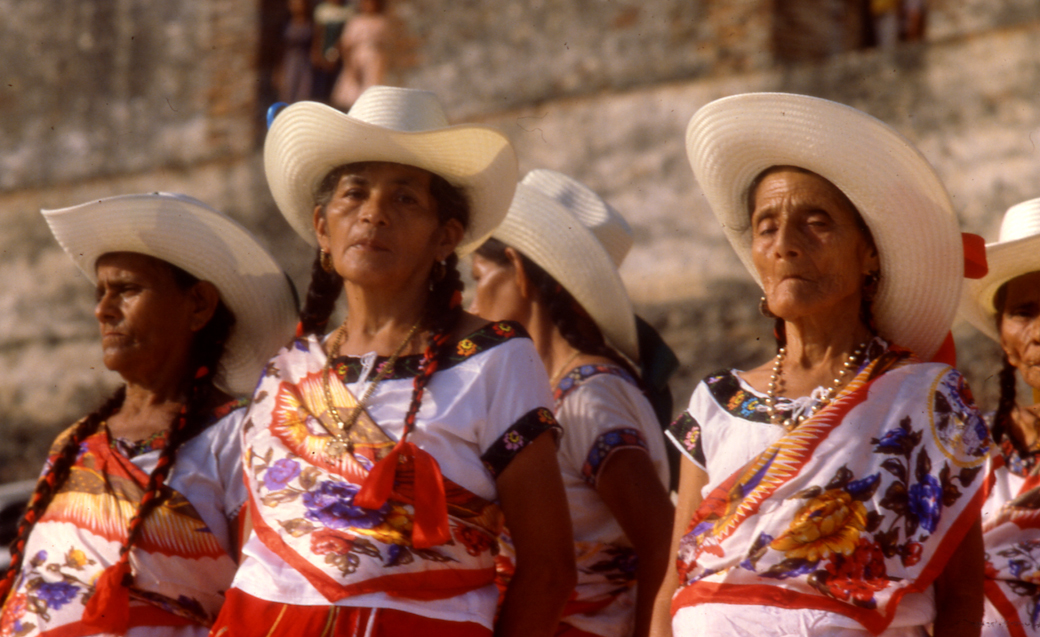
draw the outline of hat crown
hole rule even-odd
[[[633,244],[632,230],[620,213],[613,208],[588,187],[566,175],[548,169],[538,169],[530,171],[520,183],[552,199],[576,217],[583,226],[593,234],[606,251],[616,267],[620,266]]]
[[[1017,204],[1008,209],[1004,216],[999,233],[999,243],[1003,243],[1033,236],[1040,235],[1040,197]]]
[[[384,86],[372,86],[362,94],[348,112],[349,117],[369,124],[401,132],[418,132],[434,130],[447,127],[448,121],[441,104],[433,92],[423,90]]]

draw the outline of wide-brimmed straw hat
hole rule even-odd
[[[271,125],[264,146],[265,171],[272,194],[280,210],[296,232],[312,245],[317,245],[313,224],[315,193],[322,180],[334,167],[355,162],[389,162],[418,167],[440,176],[451,184],[464,190],[471,205],[469,228],[455,251],[462,256],[479,246],[504,217],[512,198],[518,174],[517,159],[509,140],[499,131],[480,125],[449,125],[441,104],[432,92],[374,85],[363,93],[347,114],[325,105],[313,102],[297,102],[278,113]]]
[[[518,185],[509,212],[492,236],[524,254],[559,282],[591,316],[609,343],[632,361],[639,362],[639,351],[635,319],[632,306],[618,271],[633,242],[632,231],[621,215],[594,192],[572,178],[551,170],[540,169],[529,172]]]
[[[241,225],[196,199],[181,194],[155,193],[119,196],[92,201],[67,208],[41,211],[60,245],[90,280],[96,283],[96,262],[104,253],[131,252],[145,254],[173,264],[201,280],[209,281],[217,288],[224,303],[235,316],[235,324],[221,361],[222,372],[214,379],[218,386],[232,394],[245,395],[252,392],[267,361],[292,337],[297,315],[295,296],[290,281],[274,259]]]
[[[732,246],[757,282],[762,285],[752,262],[748,199],[748,188],[758,175],[771,166],[791,165],[811,171],[830,181],[852,201],[873,235],[881,263],[881,281],[872,309],[880,335],[928,360],[945,340],[957,310],[964,271],[964,252],[957,220],[947,191],[931,165],[909,140],[882,122],[851,107],[818,98],[783,93],[753,93],[719,99],[701,108],[690,121],[685,141],[695,176]]]
[[[986,335],[999,343],[1000,338],[996,323],[997,311],[994,302],[997,291],[1007,282],[1019,276],[1040,270],[1040,198],[1019,203],[1006,211],[1000,229],[998,241],[986,245],[986,256],[989,268],[988,274],[979,280],[966,280],[959,315]]]

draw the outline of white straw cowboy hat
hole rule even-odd
[[[997,311],[994,302],[997,291],[1007,282],[1019,276],[1040,270],[1040,198],[1023,202],[1009,208],[1005,214],[1000,229],[998,241],[986,245],[986,255],[989,268],[988,274],[980,279],[966,281],[959,315],[994,341],[1000,341],[996,323]]]
[[[199,279],[213,283],[236,320],[221,363],[222,373],[214,380],[224,390],[237,395],[247,395],[252,392],[267,361],[291,338],[298,317],[294,292],[286,275],[269,253],[239,224],[198,200],[180,194],[155,193],[119,196],[97,200],[66,208],[41,211],[60,245],[90,280],[96,283],[96,261],[104,254],[114,252],[133,252],[148,255],[173,264]]]
[[[697,180],[732,246],[757,282],[761,284],[751,258],[751,234],[749,226],[748,189],[754,179],[768,167],[786,165],[804,168],[828,179],[852,201],[872,233],[881,260],[881,280],[872,310],[881,336],[911,350],[924,360],[929,360],[943,344],[956,313],[965,267],[962,239],[948,193],[931,165],[910,141],[879,120],[853,108],[822,99],[783,93],[752,93],[723,98],[703,106],[690,120],[686,137],[687,152]]]
[[[373,161],[395,163],[418,167],[440,176],[466,193],[472,206],[469,227],[456,251],[461,257],[482,244],[505,215],[513,195],[518,172],[516,155],[508,139],[501,133],[489,127],[478,125],[449,125],[442,107],[433,92],[373,85],[363,93],[347,114],[325,105],[313,102],[298,102],[285,108],[273,120],[264,145],[265,173],[275,201],[292,228],[311,245],[317,246],[313,223],[315,193],[323,178],[334,168],[344,164]]]
[[[639,362],[639,349],[634,312],[618,270],[633,242],[632,231],[621,215],[590,189],[570,177],[551,170],[539,169],[528,173],[518,185],[509,212],[492,236],[524,254],[559,282],[591,316],[609,343],[634,362]]]

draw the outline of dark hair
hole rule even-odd
[[[816,176],[831,186],[852,213],[856,227],[860,230],[868,244],[876,249],[876,244],[872,233],[858,209],[843,191],[823,176],[810,170],[796,166],[786,165],[775,165],[765,169],[754,178],[748,187],[746,193],[746,205],[749,224],[755,208],[755,198],[758,189],[766,177],[777,172],[789,171]],[[872,310],[873,296],[864,294],[861,300],[859,319],[862,323],[873,334],[878,334]],[[774,320],[774,334],[778,347],[786,346],[785,321],[777,316]],[[876,272],[878,279],[881,273]]]
[[[221,300],[212,318],[194,337],[190,356],[192,374],[188,400],[170,427],[168,439],[152,472],[137,510],[128,524],[126,543],[120,548],[120,561],[126,560],[130,550],[139,537],[146,518],[170,495],[165,483],[180,446],[198,434],[209,424],[205,415],[215,395],[214,379],[236,320],[233,314]],[[61,448],[48,459],[49,468],[39,480],[18,528],[17,535],[11,546],[11,564],[0,586],[0,601],[5,599],[22,565],[26,543],[33,528],[71,473],[82,442],[97,432],[102,424],[119,410],[125,399],[126,385],[118,389],[102,406],[76,424],[68,433]],[[170,263],[155,258],[157,263],[168,267],[179,289],[187,291],[200,281],[193,275]]]
[[[423,354],[422,372],[414,379],[412,399],[405,417],[406,432],[413,428],[425,387],[436,370],[439,361],[448,350],[449,338],[462,317],[461,294],[463,287],[458,267],[458,255],[453,253],[444,261],[443,276],[431,276],[430,291],[424,310],[423,324],[430,332],[430,342]],[[320,265],[320,248],[312,265],[312,276],[301,315],[300,334],[323,334],[337,300],[343,289],[343,279],[335,272],[326,272]],[[457,220],[468,229],[471,215],[469,201],[462,189],[452,185],[441,176],[431,173],[430,193],[435,202],[438,221],[442,225],[453,219]],[[361,170],[372,161],[340,165],[331,170],[320,183],[314,195],[315,205],[324,207],[328,205],[341,178],[351,172]]]
[[[550,319],[570,346],[583,353],[604,357],[612,361],[629,373],[639,384],[640,388],[645,390],[640,376],[625,357],[607,344],[597,324],[571,293],[567,290],[551,275],[518,250],[525,275],[531,282],[539,299],[546,303]],[[507,266],[511,263],[505,253],[507,245],[499,240],[490,238],[476,250],[476,254],[499,265]]]
[[[1006,353],[1004,353],[999,378],[1000,393],[991,428],[991,436],[995,443],[1000,444],[1006,435],[1019,454],[1025,456],[1028,451],[1020,441],[1010,434],[1011,428],[1011,420],[1017,401],[1017,369],[1011,363]],[[994,297],[994,305],[997,311],[995,319],[998,335],[1001,329],[1004,309],[1006,304],[1008,287],[1006,282],[997,291]]]

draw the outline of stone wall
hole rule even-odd
[[[640,311],[660,327],[685,364],[673,384],[677,407],[684,405],[695,381],[716,367],[753,365],[772,354],[770,325],[756,314],[758,292],[724,241],[692,177],[682,144],[686,123],[698,107],[717,97],[746,91],[773,90],[807,93],[847,103],[886,120],[914,141],[947,182],[965,228],[993,238],[1001,211],[1019,200],[1040,195],[1040,158],[1034,140],[1040,140],[1040,6],[1032,0],[932,0],[927,41],[889,51],[859,50],[851,36],[826,59],[797,63],[777,55],[775,0],[688,1],[536,0],[531,2],[398,0],[394,10],[403,28],[403,61],[394,76],[406,85],[435,89],[453,116],[498,126],[514,139],[523,169],[553,167],[587,182],[629,217],[637,240],[622,272]],[[157,190],[184,191],[229,212],[258,234],[302,286],[311,255],[273,209],[257,154],[262,133],[257,114],[267,105],[277,2],[114,0],[80,3],[0,1],[8,25],[0,49],[6,67],[0,73],[0,281],[0,448],[0,481],[34,475],[55,432],[98,404],[119,380],[101,369],[90,286],[56,245],[37,211],[115,194]],[[962,365],[986,402],[993,400],[994,347],[966,329],[957,331]],[[853,0],[806,0],[850,13]],[[806,39],[834,29],[830,22],[816,25]]]

